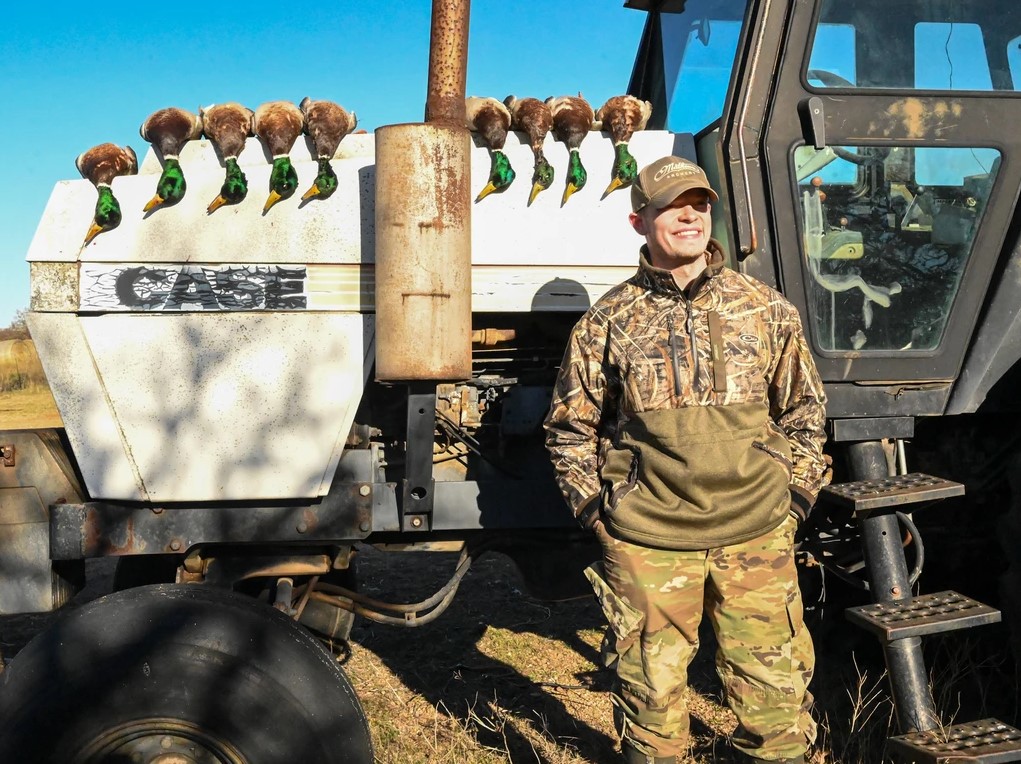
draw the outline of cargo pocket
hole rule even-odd
[[[793,463],[791,459],[787,457],[777,449],[760,441],[753,441],[751,446],[770,456],[774,462],[783,469],[789,483],[793,477]]]
[[[623,499],[638,487],[638,479],[640,463],[640,455],[638,451],[626,448],[614,448],[608,455],[606,464],[601,472],[608,479],[604,482],[603,507],[609,514],[617,509]]]
[[[611,590],[604,577],[601,563],[596,563],[586,568],[584,572],[593,588],[609,627],[601,648],[603,666],[616,672],[618,678],[628,691],[642,698],[648,698],[648,691],[644,673],[640,642],[641,629],[645,614],[630,605]]]

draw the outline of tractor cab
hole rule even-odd
[[[831,417],[935,415],[975,410],[1002,373],[1021,355],[1009,345],[1020,334],[1007,313],[990,308],[1018,295],[1013,281],[995,277],[1013,264],[1014,237],[1010,231],[1021,174],[1015,125],[1021,113],[1021,7],[1009,2],[907,2],[798,0],[763,2],[694,0],[662,3],[650,11],[630,88],[654,103],[657,126],[694,134],[699,160],[717,173],[724,200],[715,231],[728,231],[728,249],[740,268],[779,288],[798,307],[829,394]],[[898,384],[899,395],[888,394],[889,382]]]

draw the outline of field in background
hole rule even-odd
[[[61,427],[62,423],[33,343],[30,339],[7,339],[0,341],[0,429],[42,428]]]

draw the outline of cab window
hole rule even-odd
[[[873,88],[932,91],[980,91],[1021,89],[1021,54],[1017,46],[1021,37],[1021,4],[983,0],[934,0],[930,2],[904,4],[891,13],[888,0],[862,0],[852,3],[841,0],[823,0],[812,39],[810,61],[804,77],[810,88]]]
[[[817,348],[824,352],[934,351],[940,344],[1000,162],[1000,151],[985,147],[924,147],[843,145],[817,149],[801,145],[793,152],[805,262],[808,304],[806,326]]]

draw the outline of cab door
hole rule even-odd
[[[831,393],[830,416],[941,413],[960,370],[990,283],[997,272],[1021,180],[1021,31],[1021,4],[1002,0],[793,0],[789,3],[760,2],[738,75],[740,96],[731,101],[724,146],[738,244],[749,272],[776,270],[778,284],[799,309],[821,373]],[[783,43],[770,46],[770,34]]]

